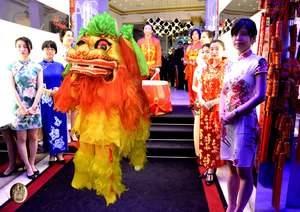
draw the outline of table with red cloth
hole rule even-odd
[[[170,89],[169,85],[167,81],[155,80],[143,80],[142,83],[143,90],[144,90],[147,96],[150,106],[150,112],[152,116],[156,116],[165,114],[171,112],[172,112],[172,107],[171,100]]]

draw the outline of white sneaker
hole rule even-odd
[[[139,171],[144,167],[140,166],[136,165],[138,166],[134,166],[135,171]]]

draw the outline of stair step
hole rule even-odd
[[[162,126],[151,126],[150,131],[150,138],[153,139],[193,139],[193,126],[188,125],[188,126],[175,125],[169,126],[170,125],[166,125]]]
[[[152,123],[151,126],[163,126],[167,127],[172,126],[188,126],[193,127],[194,123]]]
[[[149,148],[151,149],[147,149],[147,156],[164,156],[181,157],[195,157],[195,153],[194,149],[189,148],[185,149],[153,149]]]
[[[169,133],[176,132],[191,132],[189,133],[193,132],[193,125],[159,125],[157,126],[155,125],[150,127],[150,131],[157,132],[167,132],[165,133],[171,132]]]
[[[149,139],[147,143],[147,148],[153,148],[160,149],[164,148],[169,149],[192,149],[190,148],[194,149],[194,143],[192,139],[164,139],[166,140],[160,139]]]
[[[174,123],[189,124],[193,124],[194,122],[194,118],[192,117],[162,117],[161,119],[153,118],[151,119],[152,123],[172,123],[176,122]]]
[[[188,106],[184,105],[176,105],[172,107],[174,108],[173,109],[172,113],[167,114],[159,116],[153,117],[151,119],[153,124],[154,123],[176,123],[189,124],[193,124],[194,122],[194,118],[192,113]]]
[[[158,142],[162,141],[167,142],[173,142],[182,143],[182,142],[186,143],[190,143],[194,141],[193,139],[177,138],[161,139],[155,139],[150,138],[147,142]]]

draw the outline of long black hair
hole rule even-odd
[[[23,36],[18,38],[15,40],[15,46],[19,40],[20,42],[20,40],[24,42],[27,48],[29,53],[30,53],[33,47],[32,44],[31,40],[28,38]]]

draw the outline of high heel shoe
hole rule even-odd
[[[38,176],[40,174],[39,170],[35,171],[34,170],[34,175]]]
[[[28,178],[32,180],[33,180],[37,177],[36,176],[35,174],[29,175],[27,173],[27,178]]]
[[[57,163],[61,164],[65,164],[65,159],[61,159],[63,160],[56,160]]]
[[[56,162],[60,164],[65,164],[65,161],[63,153],[59,153],[57,156],[57,158]]]
[[[214,173],[210,173],[208,172],[206,176],[205,182],[206,180],[206,185],[208,185],[208,186],[213,184],[214,182],[214,177],[215,177]]]
[[[5,177],[11,176],[16,170],[16,168],[12,169],[9,173],[5,174],[4,172],[0,173],[0,178]]]

